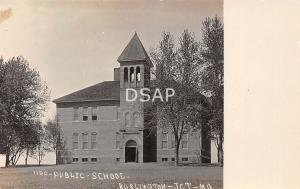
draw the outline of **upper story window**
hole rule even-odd
[[[82,120],[84,121],[88,121],[88,107],[83,107],[83,115]]]
[[[171,142],[171,148],[175,148],[175,138],[174,133],[172,133]]]
[[[134,73],[134,67],[130,67],[130,82],[133,83],[135,78]]]
[[[133,120],[134,123],[134,127],[139,127],[140,125],[140,114],[138,112],[134,112],[133,117],[134,122]]]
[[[57,112],[56,116],[57,122],[61,121],[61,113],[59,112]]]
[[[82,149],[88,149],[88,134],[86,133],[82,133]]]
[[[92,120],[98,120],[97,107],[92,107]]]
[[[168,148],[168,133],[164,131],[163,133],[162,131],[162,149],[164,149]]]
[[[117,120],[121,119],[120,118],[120,108],[117,108]]]
[[[96,149],[97,147],[97,139],[96,141],[97,137],[97,133],[95,132],[94,131],[91,135],[91,149]]]
[[[131,126],[130,121],[131,121],[131,117],[129,112],[126,112],[125,115],[125,125],[126,127],[130,127]]]
[[[188,133],[183,133],[182,138],[182,148],[188,148]]]
[[[80,108],[76,107],[72,110],[74,111],[73,118],[74,121],[78,121],[79,119],[79,109]]]
[[[73,133],[73,134],[72,138],[73,142],[72,148],[74,149],[78,149],[78,135],[79,137],[78,133]]]
[[[136,81],[139,82],[141,81],[141,78],[140,67],[137,67],[136,70]]]
[[[117,132],[116,134],[116,149],[119,149],[120,147],[120,136]]]

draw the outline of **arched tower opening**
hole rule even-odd
[[[138,65],[136,68],[136,81],[139,82],[141,81],[141,77],[140,68]]]
[[[124,83],[128,83],[128,69],[126,66],[124,69]]]

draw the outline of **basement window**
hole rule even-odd
[[[82,158],[82,162],[88,162],[88,158]]]
[[[97,158],[91,158],[91,162],[97,162]]]
[[[168,161],[168,158],[162,158],[162,160],[163,162]]]
[[[184,157],[183,156],[182,161],[188,161],[188,157]]]

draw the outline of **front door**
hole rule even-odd
[[[126,147],[125,152],[125,162],[136,162],[136,147]]]
[[[125,162],[138,162],[138,160],[137,155],[138,157],[137,150],[137,146],[135,141],[131,140],[127,142],[125,149]]]

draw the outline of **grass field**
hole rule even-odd
[[[115,188],[124,189],[139,188],[153,189],[157,188],[176,189],[204,189],[208,188],[219,189],[223,188],[223,169],[220,167],[206,167],[208,166],[196,167],[184,166],[178,167],[163,165],[155,163],[146,163],[142,164],[73,164],[61,165],[41,166],[6,168],[0,168],[0,189],[14,189],[41,188],[88,188],[92,189],[101,188]]]

